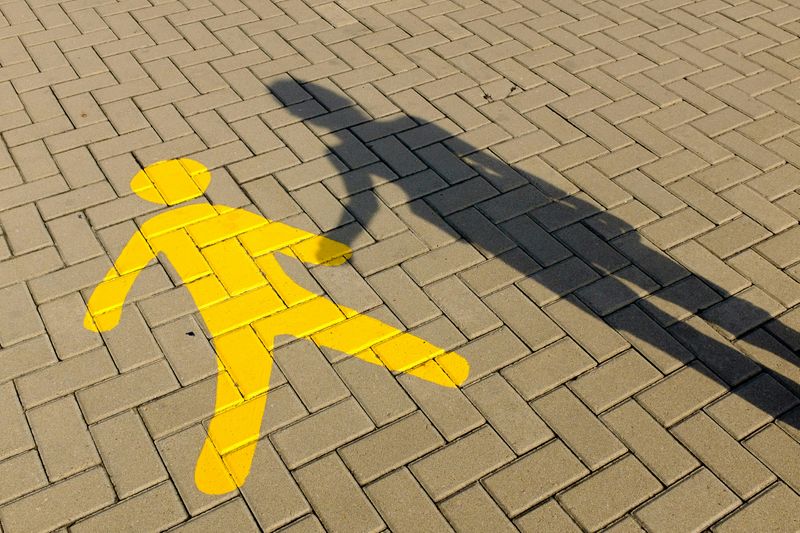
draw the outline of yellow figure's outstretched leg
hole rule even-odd
[[[231,391],[230,381],[225,372],[220,372],[217,385],[215,412],[209,426],[208,435],[197,462],[195,472],[195,483],[200,491],[210,494],[227,493],[244,484],[251,467],[255,446],[247,446],[233,454],[229,453],[258,439],[267,399],[272,360],[270,351],[263,345],[250,327],[244,327],[213,339],[219,359],[235,382],[245,401],[231,408],[231,404],[241,400],[235,390]],[[230,477],[218,467],[219,456],[223,457]]]
[[[467,378],[469,371],[469,364],[463,357],[453,352],[447,352],[425,340],[397,329],[367,315],[359,314],[354,310],[342,307],[342,313],[351,318],[311,336],[315,343],[365,360],[372,363],[378,363],[395,372],[404,372],[446,387],[455,387],[461,385]],[[335,304],[325,299],[328,305],[338,308]],[[372,353],[380,360],[376,361]]]
[[[401,331],[376,319],[347,308],[341,308],[326,298],[315,296],[307,301],[257,321],[250,327],[242,328],[213,339],[218,355],[245,398],[245,402],[229,410],[229,395],[224,392],[221,377],[218,384],[217,407],[209,428],[209,434],[197,463],[195,478],[198,488],[204,492],[216,494],[229,492],[244,483],[251,467],[255,446],[251,445],[258,437],[266,403],[274,340],[279,334],[312,339],[317,345],[331,348],[375,364],[380,364],[395,372],[404,372],[446,387],[455,387],[463,383],[469,372],[469,365],[463,357],[453,352],[448,352],[418,337]],[[216,467],[221,454],[233,480]]]

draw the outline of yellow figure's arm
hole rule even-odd
[[[323,264],[331,266],[339,265],[343,263],[352,256],[352,250],[346,244],[318,235],[306,233],[306,238],[291,246],[291,249],[298,259],[305,263],[318,264]]]
[[[87,305],[87,312],[84,318],[84,328],[93,331],[107,331],[116,327],[121,317],[122,307],[129,292],[139,273],[155,256],[141,233],[137,231],[123,249],[114,265],[108,272],[103,280],[94,290]]]
[[[283,223],[270,221],[266,224],[241,234],[239,238],[247,251],[254,257],[278,251],[282,251],[286,255],[293,256],[305,263],[333,265],[341,264],[352,256],[352,251],[347,245],[306,231]]]

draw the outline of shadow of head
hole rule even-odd
[[[381,226],[390,218],[406,226],[430,249],[447,247],[451,242],[467,242],[483,256],[480,265],[468,264],[456,275],[480,297],[515,285],[557,322],[548,305],[567,302],[579,319],[558,325],[600,362],[615,354],[598,353],[591,324],[602,324],[600,335],[621,334],[646,360],[642,364],[660,374],[695,372],[713,384],[689,413],[731,391],[774,418],[795,405],[785,398],[800,395],[800,360],[794,352],[800,345],[797,333],[776,320],[776,311],[768,312],[752,303],[754,293],[774,303],[771,309],[786,309],[756,287],[732,296],[719,281],[695,274],[639,234],[643,212],[652,214],[645,223],[659,218],[628,194],[628,201],[608,209],[544,161],[539,146],[524,144],[526,137],[507,133],[473,108],[472,122],[485,126],[465,132],[432,104],[411,90],[395,100],[406,108],[419,109],[425,119],[404,113],[391,100],[375,91],[363,104],[390,112],[376,121],[332,84],[299,83],[285,77],[268,88],[317,135],[325,135],[325,143],[346,171],[324,182],[343,203],[338,225],[359,228],[341,232],[354,248],[365,242],[364,233],[381,240]],[[679,388],[698,381],[674,379],[671,385],[659,380],[653,387],[675,387],[675,404],[680,406],[696,393]],[[592,171],[593,191],[618,185],[597,171]],[[442,277],[454,269],[447,253],[438,253]],[[535,351],[543,347],[529,342],[537,332],[515,331]],[[701,247],[696,241],[677,241],[684,253]],[[513,154],[513,165],[503,160],[502,154]],[[533,397],[519,390],[528,401]]]

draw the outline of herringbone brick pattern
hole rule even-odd
[[[800,531],[800,228],[800,3],[795,1],[567,0],[0,0],[0,525],[3,532],[74,531],[517,531],[759,531]],[[82,328],[86,300],[138,226],[158,210],[130,192],[129,179],[147,163],[188,156],[213,169],[207,200],[248,210],[346,243],[356,251],[341,267],[283,265],[302,286],[466,356],[472,369],[463,389],[446,389],[286,338],[276,354],[269,402],[250,478],[239,492],[205,495],[194,486],[194,466],[213,408],[218,364],[189,295],[166,261],[143,270],[117,329],[99,334]]]

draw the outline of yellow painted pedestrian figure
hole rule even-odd
[[[344,262],[352,252],[346,245],[239,209],[202,202],[171,209],[144,222],[121,252],[114,265],[90,297],[84,327],[96,331],[108,331],[118,324],[125,299],[140,271],[162,253],[187,287],[213,340],[219,361],[215,410],[195,471],[195,483],[201,491],[215,494],[228,492],[243,484],[249,472],[267,398],[275,336],[286,335],[313,340],[317,345],[331,348],[398,372],[405,372],[446,387],[461,385],[468,375],[469,365],[462,357],[344,306],[340,306],[299,286],[283,271],[274,254],[281,253],[308,263],[334,265]],[[170,206],[202,196],[211,179],[210,171],[194,160],[184,159],[159,162],[138,172],[131,181],[132,190],[147,201]]]

